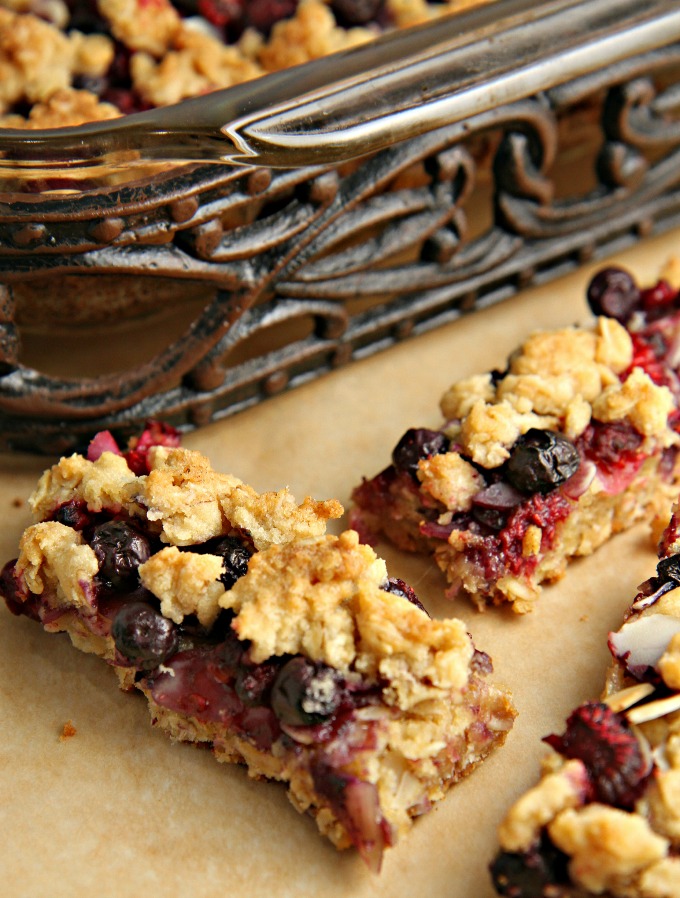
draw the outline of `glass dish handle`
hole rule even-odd
[[[680,9],[676,0],[548,0],[502,0],[384,36],[363,46],[174,105],[103,122],[52,130],[0,129],[0,172],[14,176],[86,171],[103,164],[110,170],[140,163],[216,162],[282,168],[336,164],[372,153],[400,141],[532,95],[633,56],[680,40]]]

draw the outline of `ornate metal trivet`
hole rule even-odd
[[[185,430],[228,416],[282,390],[512,295],[521,286],[546,280],[649,234],[680,224],[680,44],[671,44],[516,101],[383,149],[358,163],[285,170],[196,163],[140,183],[65,196],[0,195],[0,448],[56,453],[78,448],[99,428],[130,434],[148,417],[159,417]],[[214,295],[183,335],[140,368],[102,377],[59,379],[22,364],[14,297],[18,283],[47,277],[78,274],[168,278],[214,285]],[[233,362],[239,347],[298,320],[311,322],[306,335],[245,361]],[[577,196],[563,187],[575,165],[589,174]]]

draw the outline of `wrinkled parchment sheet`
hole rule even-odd
[[[647,528],[639,527],[616,538],[593,557],[573,563],[565,580],[545,590],[534,612],[523,618],[498,609],[479,614],[468,600],[445,601],[442,578],[429,561],[380,546],[392,574],[410,581],[434,616],[456,615],[464,619],[478,646],[493,656],[496,680],[511,686],[520,715],[505,745],[415,826],[409,837],[387,852],[380,876],[370,874],[354,852],[338,853],[318,835],[314,823],[293,810],[280,785],[250,780],[243,769],[216,763],[208,751],[173,743],[151,727],[144,699],[118,691],[114,675],[101,660],[74,650],[66,636],[46,635],[36,623],[0,611],[0,881],[6,898],[217,898],[492,898],[487,866],[495,850],[495,829],[511,802],[536,778],[546,733],[559,732],[571,707],[599,694],[607,662],[606,635],[617,627],[638,583],[653,573],[655,556]],[[438,426],[438,398],[451,381],[504,364],[506,356],[532,328],[567,325],[586,318],[585,285],[599,261],[568,276],[352,365],[186,437],[184,444],[208,454],[217,470],[232,472],[260,490],[289,486],[296,496],[337,497],[348,507],[350,491],[363,475],[374,475],[387,463],[392,446],[408,426]],[[0,559],[14,558],[20,533],[30,520],[26,499],[48,458],[0,456]],[[648,282],[680,243],[679,232],[648,240],[614,259]],[[65,724],[76,732],[65,738]]]

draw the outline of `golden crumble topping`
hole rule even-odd
[[[320,0],[304,0],[298,6],[295,16],[275,25],[269,42],[263,45],[259,53],[259,61],[266,71],[275,71],[322,57],[331,53],[367,42],[376,34],[362,27],[346,30],[338,26],[332,13],[325,3]]]
[[[404,709],[436,696],[442,690],[461,689],[467,680],[467,669],[474,647],[460,620],[433,621],[409,601],[379,588],[387,579],[385,564],[368,546],[361,544],[355,531],[347,531],[336,537],[328,535],[306,544],[293,543],[255,554],[250,561],[248,577],[240,579],[220,600],[220,604],[237,612],[233,625],[240,638],[252,641],[251,656],[256,661],[275,655],[300,653],[340,669],[354,668],[363,673],[389,680],[393,703]]]
[[[71,87],[73,79],[80,75],[96,76],[104,73],[113,60],[113,46],[108,39],[99,35],[87,36],[76,32],[64,33],[49,23],[31,14],[20,14],[0,7],[0,112],[8,112],[16,102],[24,101],[30,103],[45,102],[57,91]]]
[[[179,448],[154,447],[150,452],[151,471],[148,475],[135,476],[122,456],[105,451],[94,463],[77,454],[64,458],[43,474],[29,502],[37,521],[47,518],[64,502],[82,499],[91,510],[124,511],[132,517],[143,517],[157,525],[162,541],[180,546],[203,542],[237,527],[250,532],[256,548],[323,533],[328,519],[340,517],[344,509],[337,500],[317,501],[307,498],[299,506],[288,490],[260,494],[234,476],[216,472],[200,452]]]
[[[27,119],[14,115],[0,116],[0,126],[39,129],[80,125],[85,121],[99,121],[112,119],[120,116],[120,112],[113,104],[100,102],[95,95],[87,91],[70,88],[61,88],[50,95],[48,99],[33,105]]]
[[[137,93],[151,106],[161,106],[179,102],[183,99],[230,86],[259,76],[264,72],[257,63],[247,58],[234,46],[226,46],[211,35],[185,27],[181,27],[172,44],[160,60],[147,52],[134,53],[131,62],[132,83]]]
[[[598,894],[610,890],[621,890],[648,866],[666,857],[669,841],[655,833],[644,818],[618,809],[594,803],[584,807],[564,810],[548,825],[548,830],[555,845],[570,856],[570,870],[573,877],[586,888]]]
[[[473,496],[483,487],[483,478],[473,466],[459,455],[451,453],[433,455],[429,458],[420,460],[418,464],[418,477],[424,490],[448,508],[458,508],[466,512],[471,506]]]
[[[172,45],[181,28],[181,17],[169,0],[98,0],[98,12],[109,22],[112,35],[132,51],[145,51],[157,57],[162,56]]]
[[[626,329],[613,319],[599,318],[592,329],[576,327],[535,333],[510,357],[508,371],[495,388],[489,374],[477,375],[452,385],[442,397],[440,405],[444,418],[452,422],[446,432],[459,437],[462,448],[476,462],[488,468],[500,466],[508,456],[508,451],[520,435],[532,428],[559,429],[573,439],[583,433],[593,416],[603,421],[619,420],[625,417],[644,434],[665,435],[667,414],[672,406],[672,398],[667,388],[655,386],[643,371],[633,371],[622,386],[619,377],[632,363],[632,340]]]
[[[161,550],[139,567],[140,582],[160,600],[161,614],[180,624],[187,615],[195,614],[200,624],[207,628],[211,627],[220,612],[219,599],[225,590],[219,579],[223,570],[222,558],[214,555],[183,552],[173,546]]]
[[[538,784],[529,790],[517,800],[499,827],[499,840],[506,851],[519,852],[528,850],[538,839],[541,829],[559,812],[582,804],[584,794],[587,784],[587,774],[582,762],[576,759],[566,762],[559,770],[546,774]]]
[[[55,606],[67,605],[86,610],[91,606],[92,594],[87,591],[100,567],[94,552],[82,539],[81,535],[71,528],[56,522],[37,523],[28,528],[22,536],[17,566],[22,572],[29,590],[39,595],[50,588],[56,598]]]

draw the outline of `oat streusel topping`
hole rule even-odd
[[[604,422],[627,419],[644,435],[667,438],[667,419],[674,401],[668,388],[654,384],[646,373],[636,369],[622,383],[620,377],[632,363],[632,342],[629,332],[614,319],[599,317],[593,329],[575,327],[535,333],[510,357],[508,371],[495,388],[489,374],[475,376],[452,385],[443,396],[440,405],[442,413],[450,423],[445,431],[459,440],[463,452],[487,468],[498,467],[508,458],[510,448],[520,436],[532,428],[560,430],[574,440],[584,432],[592,417]]]
[[[122,510],[133,517],[144,517],[158,526],[161,540],[179,546],[202,542],[236,528],[248,530],[257,549],[292,539],[318,535],[324,532],[328,520],[342,516],[342,506],[335,500],[317,501],[307,498],[299,506],[288,490],[260,494],[234,476],[214,471],[207,458],[195,451],[179,448],[154,447],[150,451],[151,473],[138,476],[131,471],[123,457],[105,451],[94,463],[77,454],[64,458],[43,474],[29,502],[36,520],[45,520],[65,501],[81,499],[93,510]]]

